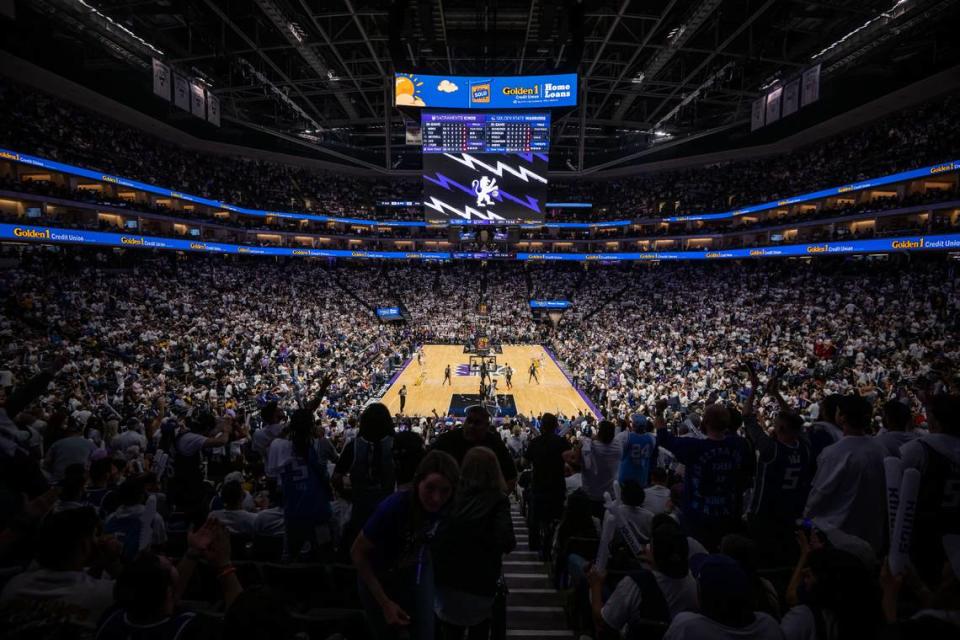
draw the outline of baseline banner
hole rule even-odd
[[[565,74],[530,76],[511,76],[491,77],[426,75],[409,73],[397,73],[395,77],[395,106],[465,109],[504,109],[577,106],[577,74]]]
[[[376,314],[380,319],[391,320],[395,320],[402,319],[401,311],[399,307],[379,307],[374,310]]]
[[[537,309],[560,310],[568,309],[572,304],[566,300],[531,300],[530,305],[531,309]]]
[[[233,254],[340,258],[449,260],[453,255],[449,252],[424,252],[300,249],[281,247],[267,247],[210,242],[186,239],[70,229],[42,226],[5,224],[0,224],[0,241],[51,243]],[[516,259],[522,261],[604,261],[699,260],[841,255],[868,253],[889,253],[905,251],[929,251],[960,250],[960,233],[925,236],[909,236],[855,241],[707,251],[584,254],[580,253],[517,253]]]

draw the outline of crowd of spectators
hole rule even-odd
[[[960,629],[960,292],[957,261],[943,255],[652,265],[350,262],[3,245],[0,253],[0,625],[3,636],[21,639],[327,638],[502,639],[505,598],[502,559],[518,547],[535,553],[563,595],[570,633],[588,637],[825,640],[958,636]],[[189,151],[25,87],[0,80],[0,145],[242,205],[363,217],[375,215],[375,200],[418,199],[418,183],[369,179]],[[551,185],[551,199],[590,200],[626,217],[721,210],[950,159],[960,145],[952,122],[953,94],[781,157],[599,182]],[[598,413],[498,416],[476,405],[459,415],[393,415],[380,401],[396,371],[426,343],[471,344],[482,334],[496,343],[544,344]],[[939,192],[795,215],[796,223],[954,197]],[[828,239],[936,230],[950,221],[934,217],[862,230],[830,229]],[[534,315],[529,300],[570,299],[570,311]],[[95,202],[98,196],[34,182],[27,189]],[[530,532],[525,543],[513,532],[512,508],[522,513]],[[380,322],[376,308],[399,306],[403,322]],[[6,178],[0,188],[25,187]]]
[[[688,169],[653,172],[617,180],[573,181],[552,181],[551,196],[554,200],[586,201],[608,206],[605,218],[626,218],[644,215],[721,212],[844,184],[953,160],[960,140],[953,124],[953,115],[960,96],[953,93],[915,107],[896,112],[869,124],[803,147],[791,153],[775,157],[732,161]]]
[[[0,146],[127,177],[197,195],[260,209],[315,213],[349,217],[392,219],[423,219],[420,207],[380,209],[376,202],[395,200],[421,201],[421,189],[418,179],[358,177],[235,156],[203,154],[188,150],[20,84],[0,78],[0,107],[4,117]],[[689,169],[651,173],[614,180],[551,181],[548,201],[581,200],[595,204],[591,209],[551,209],[548,220],[630,219],[678,214],[717,212],[953,159],[952,154],[960,144],[950,120],[958,98],[953,94],[913,108],[896,112],[877,121],[779,157],[737,161]],[[250,225],[263,224],[251,218]]]
[[[267,210],[302,211],[355,217],[372,213],[378,200],[409,199],[400,194],[419,193],[419,182],[397,179],[388,181],[347,175],[234,156],[204,154],[187,150],[139,130],[65,102],[55,97],[2,78],[0,82],[0,102],[4,123],[0,144],[14,150],[98,170],[195,195]]]
[[[510,264],[352,264],[17,248],[3,252],[0,384],[1,618],[11,637],[68,629],[72,637],[169,638],[222,633],[224,637],[348,637],[451,637],[498,637],[496,609],[502,606],[500,557],[515,547],[508,496],[517,496],[531,528],[529,542],[566,594],[572,630],[597,638],[657,632],[667,638],[849,638],[957,633],[960,516],[949,494],[960,467],[958,379],[960,308],[956,263],[940,256],[890,261],[846,260],[575,268]],[[494,417],[475,406],[464,417],[393,415],[377,401],[396,365],[430,342],[469,342],[480,328],[497,340],[548,345],[602,415]],[[888,456],[920,474],[921,489],[907,569],[890,546],[886,494]],[[530,296],[561,294],[573,299],[575,312],[535,321],[527,304]],[[394,303],[408,311],[405,323],[379,323],[372,308]]]

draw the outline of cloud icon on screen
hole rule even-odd
[[[446,79],[444,79],[438,84],[437,89],[438,91],[448,93],[452,93],[458,91],[458,86],[454,83]]]

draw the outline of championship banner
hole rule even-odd
[[[819,64],[804,71],[802,75],[802,91],[801,106],[806,106],[818,100],[819,98],[820,73],[821,69]]]
[[[188,112],[191,110],[190,103],[190,92],[189,83],[186,78],[174,72],[173,77],[173,86],[174,104],[178,107]]]
[[[765,123],[768,125],[780,119],[780,114],[781,98],[783,91],[783,87],[778,87],[774,89],[767,95],[766,100]]]
[[[218,98],[214,93],[207,91],[207,120],[215,126],[220,127],[220,103]]]
[[[171,99],[171,84],[170,69],[168,66],[156,59],[152,59],[153,81],[153,92],[158,96],[168,101]]]
[[[405,144],[413,146],[422,146],[422,129],[419,123],[408,121],[405,128]]]
[[[190,83],[191,97],[191,111],[193,115],[206,120],[206,109],[205,92],[203,86],[198,83]]]
[[[799,101],[800,81],[797,79],[785,84],[782,101],[782,117],[786,117],[796,112],[799,107]]]
[[[754,131],[764,126],[765,106],[766,96],[758,98],[752,103],[751,124],[751,131]]]

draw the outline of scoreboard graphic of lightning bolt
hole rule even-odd
[[[545,153],[511,153],[457,154],[424,154],[424,205],[425,217],[428,222],[446,222],[457,220],[469,223],[495,223],[510,224],[543,222],[544,214],[542,205],[546,197],[548,159]]]

